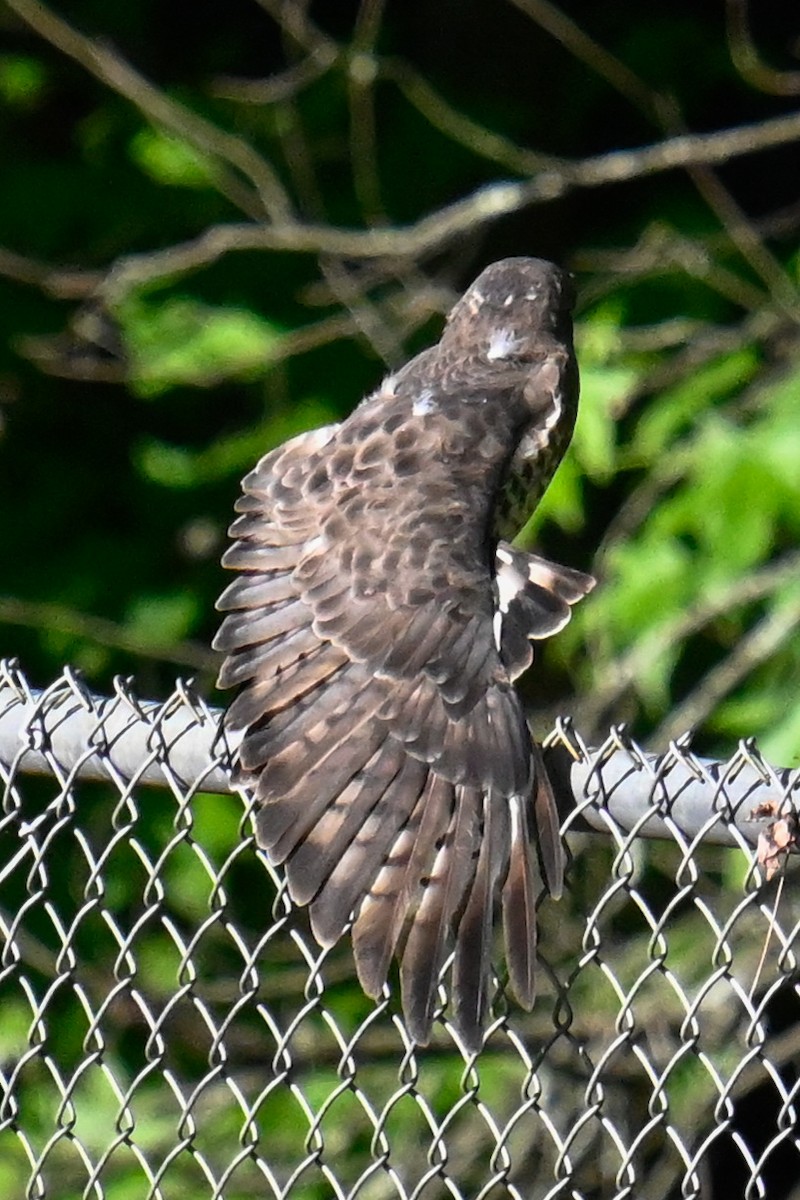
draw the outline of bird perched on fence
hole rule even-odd
[[[520,1003],[530,1008],[535,992],[536,903],[541,869],[551,895],[562,892],[563,854],[553,793],[512,681],[532,662],[531,640],[549,636],[569,621],[570,607],[593,587],[593,578],[514,548],[509,541],[534,508],[569,443],[577,412],[578,376],[572,341],[572,280],[553,264],[532,258],[511,258],[488,266],[451,310],[439,342],[389,377],[342,422],[302,434],[267,454],[245,479],[223,564],[238,573],[217,604],[226,615],[214,644],[226,654],[219,686],[245,685],[226,713],[226,728],[243,733],[236,782],[254,794],[257,838],[274,863],[284,863],[291,897],[309,908],[313,933],[323,947],[337,941],[350,923],[357,973],[367,994],[380,996],[394,955],[399,956],[403,1009],[408,1030],[420,1044],[429,1039],[442,969],[452,949],[453,1020],[469,1048],[479,1048],[488,1004],[494,912],[500,902],[510,982]]]

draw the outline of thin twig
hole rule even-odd
[[[404,60],[387,58],[379,62],[381,78],[394,82],[409,103],[434,127],[454,142],[513,173],[525,177],[543,170],[560,169],[562,159],[522,147],[503,135],[486,127],[452,106],[429,82]]]
[[[766,93],[783,96],[800,95],[800,71],[780,71],[763,62],[752,39],[749,25],[747,0],[726,0],[726,28],[729,50],[733,64],[743,78],[754,87]]]
[[[224,77],[217,80],[212,90],[214,94],[246,103],[263,104],[281,102],[294,98],[299,92],[326,72],[342,56],[339,45],[310,20],[304,7],[281,0],[256,0],[260,7],[272,17],[284,39],[290,43],[290,51],[299,51],[302,57],[284,71],[264,80],[241,80]]]
[[[102,280],[102,273],[95,270],[83,269],[79,267],[57,267],[0,247],[0,275],[18,282],[37,287],[47,294],[59,299],[84,299],[91,295]]]
[[[189,142],[213,161],[216,184],[222,193],[253,219],[269,218],[289,225],[293,218],[291,203],[274,170],[247,141],[222,129],[174,100],[144,77],[107,44],[84,35],[48,9],[38,0],[6,0],[7,6],[47,41],[76,61],[93,76],[133,103],[150,122],[167,129]],[[235,172],[241,173],[253,187],[245,186]]]
[[[283,35],[287,36],[296,47],[303,52],[315,56],[325,57],[331,54],[338,55],[339,47],[335,40],[327,35],[309,18],[306,5],[286,0],[256,0],[259,6],[272,17]]]
[[[658,92],[598,43],[580,26],[548,0],[512,0],[515,4],[545,29],[575,57],[607,81],[611,86],[648,117],[670,138],[686,134],[685,123],[675,98]],[[688,172],[699,193],[725,229],[743,259],[768,286],[775,302],[795,320],[800,319],[797,291],[780,264],[761,240],[741,208],[711,168],[711,162],[686,164]]]
[[[349,313],[350,327],[347,332],[359,331],[381,360],[390,365],[396,365],[403,356],[403,342],[379,305],[369,297],[369,285],[365,287],[355,270],[343,259],[325,255],[319,257],[319,267],[327,287],[324,304],[334,301]],[[303,216],[322,226],[326,219],[324,191],[319,179],[314,155],[305,132],[300,108],[289,98],[279,104],[281,119],[278,123],[286,161]]]
[[[142,658],[150,659],[196,670],[214,670],[218,665],[218,656],[201,644],[189,641],[174,643],[157,642],[153,638],[131,632],[129,628],[115,621],[75,611],[56,603],[24,600],[10,596],[0,596],[0,622],[35,629],[54,630],[111,648],[121,650]]]
[[[564,12],[549,0],[510,0],[513,4],[553,37],[574,57],[586,65],[638,109],[657,124],[661,124],[660,113],[661,96],[640,79],[632,70],[591,37],[586,31]]]
[[[101,290],[110,303],[127,294],[133,288],[179,276],[210,264],[229,253],[250,250],[281,250],[330,255],[358,260],[374,258],[420,259],[439,249],[456,238],[527,207],[554,199],[575,188],[604,186],[704,161],[721,162],[736,156],[754,153],[800,138],[800,112],[751,125],[705,134],[681,136],[637,149],[617,151],[574,162],[563,160],[559,167],[541,173],[531,181],[492,183],[406,227],[364,230],[296,223],[270,225],[233,224],[211,227],[196,238],[159,251],[122,258],[112,267]]]
[[[594,727],[618,702],[625,692],[665,647],[678,644],[700,631],[717,618],[776,593],[780,588],[798,578],[800,574],[800,552],[796,552],[717,589],[703,601],[677,614],[669,621],[644,636],[623,656],[616,661],[612,671],[598,677],[597,684],[581,713],[582,720]],[[694,722],[682,718],[675,724],[683,730]]]
[[[724,186],[717,173],[708,164],[694,164],[687,169],[698,191],[715,214],[742,258],[763,281],[769,289],[774,302],[779,307],[795,322],[800,321],[800,305],[797,289],[778,260],[766,245],[755,226],[749,219],[728,188]]]
[[[595,286],[601,287],[617,286],[617,277],[644,276],[655,273],[662,276],[665,254],[673,256],[672,239],[682,242],[687,240],[669,225],[659,223],[647,226],[640,238],[630,246],[610,248],[596,246],[580,249],[573,254],[571,261],[575,270],[614,278],[609,282],[602,280]],[[800,204],[794,202],[752,221],[752,226],[762,238],[786,239],[796,237],[800,222]],[[724,229],[698,237],[704,256],[713,262],[713,255],[728,250],[729,240]],[[582,290],[582,299],[587,290],[586,284]]]
[[[374,302],[359,284],[356,276],[339,260],[325,256],[320,259],[320,267],[335,299],[347,310],[354,325],[384,363],[390,367],[400,366],[405,354],[403,339],[398,334],[382,306]]]
[[[375,110],[375,84],[378,77],[378,65],[374,51],[386,0],[362,0],[359,10],[348,60],[347,85],[349,108],[350,156],[356,194],[365,222],[368,226],[385,226],[387,222],[386,212],[382,197],[378,166],[379,160],[378,134]]]
[[[658,745],[667,744],[689,728],[695,727],[705,721],[720,703],[739,683],[776,652],[800,624],[800,596],[790,603],[778,605],[741,639],[725,660],[706,674],[701,681],[680,704],[675,707],[652,735],[651,744]]]
[[[782,872],[777,884],[775,898],[768,924],[767,932],[748,995],[748,999],[753,1002],[758,987],[774,929],[777,923],[777,914],[783,891],[786,875]]]
[[[322,59],[310,56],[265,79],[246,79],[230,76],[220,76],[215,79],[209,90],[216,97],[259,106],[278,103],[294,98],[324,75],[336,60],[335,54]]]

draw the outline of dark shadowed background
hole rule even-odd
[[[539,670],[537,704],[576,711],[589,731],[625,717],[658,739],[699,723],[710,743],[759,732],[772,756],[791,759],[800,728],[795,686],[800,595],[793,556],[800,516],[797,372],[798,88],[798,27],[787,5],[761,3],[753,19],[740,2],[554,7],[542,0],[425,4],[146,3],[115,6],[80,0],[67,10],[8,0],[0,6],[0,322],[0,617],[3,647],[43,681],[67,659],[103,687],[115,672],[135,673],[143,691],[160,695],[179,667],[210,687],[213,600],[223,582],[217,564],[239,478],[263,451],[300,428],[345,414],[384,371],[436,336],[451,298],[490,260],[510,253],[553,257],[576,272],[584,402],[574,449],[539,517],[540,543],[559,558],[600,572],[602,586]]]

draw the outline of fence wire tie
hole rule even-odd
[[[755,736],[739,740],[736,753],[731,760],[731,765],[736,774],[731,774],[731,778],[735,778],[747,764],[754,769],[764,784],[778,783],[777,777],[770,770],[759,750]]]
[[[67,664],[62,673],[62,677],[70,691],[79,702],[86,712],[94,712],[96,703],[95,698],[88,688],[81,672],[73,669]],[[54,687],[61,685],[60,679]]]
[[[692,727],[674,739],[670,740],[666,757],[673,756],[674,764],[679,765],[688,770],[697,782],[706,782],[708,777],[706,771],[691,749],[696,730]]]
[[[116,675],[113,680],[113,688],[115,696],[128,708],[136,719],[148,724],[148,717],[147,706],[142,703],[134,691],[134,680],[132,676]]]
[[[620,750],[628,752],[625,735],[625,725],[612,726],[608,736],[603,744],[589,758],[591,765],[584,784],[584,801],[590,801],[602,796],[602,807],[607,807],[608,797],[603,776],[603,767],[612,759],[614,754]],[[634,768],[638,770],[638,765],[634,759]]]
[[[179,678],[176,682],[174,696],[179,699],[184,708],[191,712],[198,725],[203,725],[209,720],[209,712],[196,690],[194,676],[187,679]]]
[[[549,749],[559,747],[565,749],[576,763],[585,762],[589,756],[587,747],[575,729],[573,719],[569,716],[558,716],[555,721],[554,729],[547,734],[542,743],[543,749]]]
[[[23,704],[32,702],[32,695],[26,679],[19,668],[19,661],[16,657],[3,660],[0,660],[0,683],[8,687],[14,692],[16,700]]]
[[[46,722],[46,718],[50,713],[51,702],[56,685],[52,685],[49,689],[42,691],[38,697],[32,698],[33,708],[21,726],[19,732],[20,740],[26,741],[27,749],[44,754],[50,746],[50,735]]]
[[[172,778],[179,781],[182,786],[186,786],[187,781],[180,779],[170,766],[170,749],[179,741],[180,733],[176,736],[172,744],[168,743],[164,727],[166,721],[180,712],[183,706],[182,698],[174,691],[162,704],[152,710],[148,723],[150,727],[146,740],[146,748],[154,756],[156,760]]]

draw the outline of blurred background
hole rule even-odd
[[[540,730],[566,712],[590,745],[624,720],[642,744],[661,749],[692,726],[697,750],[727,759],[752,734],[772,763],[796,766],[800,744],[800,295],[800,19],[795,5],[764,0],[674,0],[668,5],[536,0],[126,0],[0,0],[0,657],[16,656],[32,686],[48,686],[68,663],[100,694],[125,675],[143,700],[168,697],[179,674],[215,704],[214,601],[226,582],[219,563],[241,478],[265,451],[303,428],[341,418],[393,367],[436,339],[454,297],[492,260],[515,253],[553,258],[575,273],[583,406],[572,448],[533,522],[543,553],[599,575],[600,585],[541,656],[526,685]],[[530,1016],[494,997],[498,1022],[479,1063],[468,1070],[439,1022],[433,1047],[410,1059],[391,995],[376,1009],[357,988],[346,943],[323,955],[284,912],[248,841],[238,803],[171,779],[172,792],[75,780],[55,764],[52,778],[23,777],[3,763],[0,1042],[4,1087],[0,1192],[7,1195],[253,1197],[275,1173],[274,1195],[553,1195],[665,1197],[797,1196],[795,1097],[800,1021],[793,941],[800,924],[795,888],[785,890],[775,935],[772,893],[759,888],[750,855],[705,845],[572,834],[568,896],[541,909],[542,992]]]
[[[798,760],[800,646],[800,372],[797,232],[800,227],[800,25],[792,5],[738,0],[677,0],[667,7],[530,0],[339,0],[335,5],[277,0],[140,0],[122,5],[86,0],[48,7],[30,0],[1,0],[0,14],[0,654],[18,656],[34,682],[44,684],[68,661],[101,691],[117,673],[135,676],[140,695],[165,696],[178,671],[212,694],[214,599],[225,583],[218,563],[240,478],[267,449],[304,427],[343,417],[389,368],[435,339],[454,296],[492,259],[519,253],[553,258],[576,273],[583,404],[574,445],[535,522],[543,552],[599,575],[602,585],[545,653],[530,697],[544,719],[569,711],[589,739],[621,719],[656,746],[695,725],[700,748],[722,753],[741,737],[757,733],[767,756],[788,766]]]

